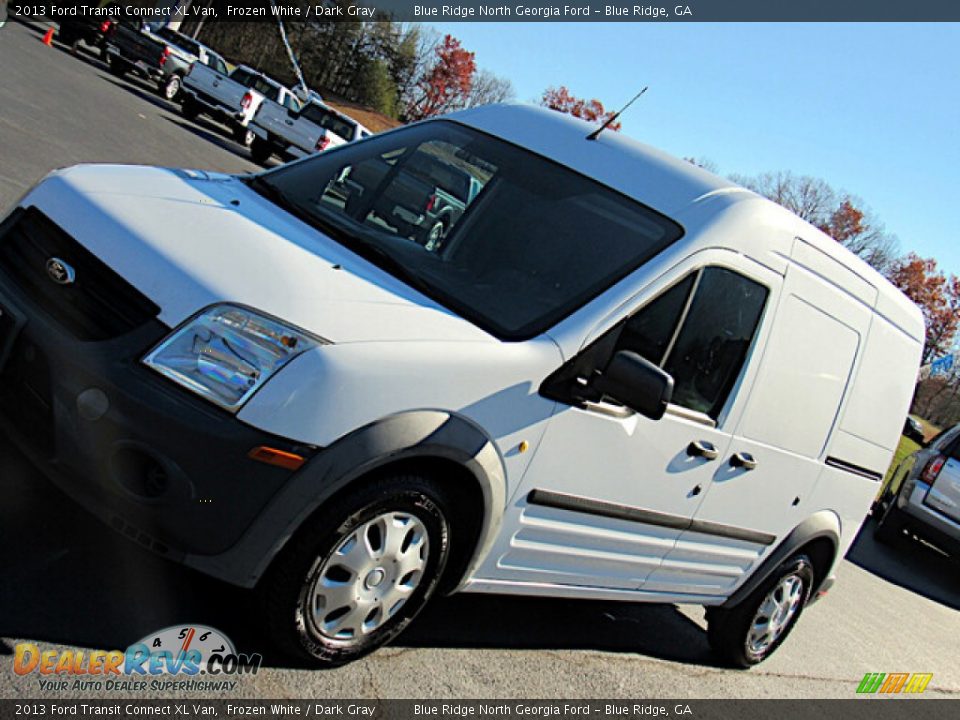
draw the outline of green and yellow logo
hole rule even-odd
[[[899,694],[903,693],[912,694],[923,693],[933,676],[933,673],[866,673],[856,690],[857,694]]]

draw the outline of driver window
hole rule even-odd
[[[666,370],[674,379],[673,404],[696,411],[717,419],[744,365],[768,295],[767,288],[735,272],[722,267],[707,267],[688,276],[641,309],[625,323],[614,350],[632,350]]]

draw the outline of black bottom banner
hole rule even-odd
[[[235,718],[244,717],[347,718],[378,720],[411,720],[423,718],[473,718],[496,717],[527,718],[623,718],[630,720],[670,717],[703,720],[744,720],[774,718],[778,720],[829,720],[833,718],[848,720],[945,720],[960,717],[960,700],[893,699],[876,697],[851,700],[488,700],[200,700],[0,700],[0,720],[19,718],[97,717],[144,718]]]

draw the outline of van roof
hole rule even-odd
[[[678,218],[709,199],[716,215],[747,203],[758,225],[775,226],[781,232],[803,240],[849,269],[880,292],[875,309],[914,338],[923,341],[923,322],[919,309],[877,271],[820,230],[779,205],[726,179],[617,132],[604,132],[593,142],[586,138],[597,126],[550,109],[528,105],[487,105],[451,114],[449,118],[509,141],[560,163],[634,198],[668,216]],[[769,251],[784,251],[770,246]]]

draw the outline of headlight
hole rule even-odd
[[[180,326],[142,360],[146,365],[188,389],[235,413],[271,376],[297,356],[326,342],[252,310],[230,305],[220,305],[209,308]]]

